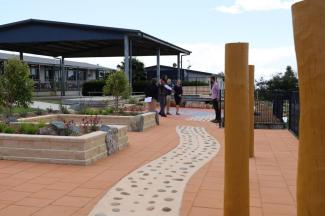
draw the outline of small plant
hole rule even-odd
[[[39,129],[45,127],[45,123],[40,123],[36,124],[30,123],[22,123],[19,128],[18,131],[23,134],[37,134],[39,131]]]
[[[78,130],[80,129],[76,127],[76,123],[72,120],[71,121],[65,122],[63,123],[65,123],[65,127],[64,134],[66,136],[75,136],[79,135],[79,132],[81,131],[76,131],[77,128]]]
[[[52,107],[49,107],[46,109],[48,113],[53,113],[54,111]]]
[[[2,123],[0,123],[0,132],[4,132],[4,129],[8,126],[6,124]]]
[[[120,70],[119,71],[112,73],[108,76],[106,80],[106,84],[103,89],[105,95],[111,95],[114,97],[115,105],[115,110],[118,110],[119,106],[119,98],[123,96],[128,96],[130,92],[130,89],[127,78],[124,71]]]
[[[62,101],[59,105],[59,106],[61,113],[65,114],[69,114],[70,113],[67,107],[62,104]]]
[[[43,111],[38,107],[35,112],[36,115],[42,115],[43,113]]]
[[[82,124],[81,124],[83,129],[85,133],[96,131],[98,128],[98,126],[100,122],[100,118],[96,115],[95,117],[86,117],[82,119]]]
[[[131,104],[137,104],[138,102],[139,101],[135,98],[134,97],[130,97],[128,103]]]
[[[7,134],[11,134],[15,133],[15,129],[11,127],[7,127],[3,129],[5,130],[3,132]]]

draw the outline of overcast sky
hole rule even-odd
[[[293,38],[291,12],[290,7],[295,0],[176,0],[59,0],[31,0],[27,1],[17,0],[11,0],[1,4],[0,24],[12,22],[31,18],[99,25],[126,28],[137,29],[173,43],[193,52],[189,57],[184,58],[184,67],[191,65],[193,69],[214,73],[224,71],[224,44],[228,42],[250,42],[250,64],[255,64],[257,77],[269,77],[276,73],[284,71],[287,65],[291,65],[296,70],[296,65]],[[93,63],[115,68],[122,58],[93,58],[91,59],[82,59],[82,61]],[[171,65],[176,61],[176,57],[162,57],[160,64]],[[141,58],[147,67],[155,64],[155,57]]]

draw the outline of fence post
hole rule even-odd
[[[249,130],[250,134],[249,139],[249,157],[254,157],[254,86],[254,78],[255,66],[253,65],[249,65],[249,121]]]
[[[227,101],[225,116],[225,174],[224,197],[224,216],[249,216],[249,130],[248,126],[249,122],[249,98],[248,75],[248,43],[233,43],[229,44],[226,44],[225,69],[225,75],[227,79],[225,97]]]
[[[300,105],[301,110],[300,115],[299,149],[298,158],[297,197],[297,216],[324,215],[325,209],[325,135],[324,131],[325,125],[325,84],[325,57],[324,53],[325,47],[325,0],[306,0],[294,4],[292,8],[294,33],[297,62],[298,63],[299,83]]]

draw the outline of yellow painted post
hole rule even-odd
[[[225,171],[224,206],[224,216],[249,216],[249,102],[248,67],[248,43],[233,43],[225,45],[225,77],[226,81],[225,88],[225,101],[226,99],[225,112]]]
[[[254,157],[254,96],[255,84],[254,86],[255,81],[254,77],[255,71],[255,66],[253,65],[249,65],[249,119],[250,117],[249,126],[250,133],[249,142],[249,155],[251,158]]]
[[[298,216],[318,216],[325,215],[325,0],[306,0],[301,2],[294,4],[292,8],[295,44],[297,61],[298,65],[300,96],[300,121],[299,142],[297,188],[297,212]]]

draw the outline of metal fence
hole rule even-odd
[[[297,136],[299,135],[299,122],[300,112],[299,93],[295,91],[273,91],[255,90],[254,113],[254,124],[255,128],[263,129],[283,129],[287,128],[291,131]],[[225,105],[224,102],[226,99],[222,97],[222,113]],[[224,119],[223,117],[222,122],[221,126],[224,126]]]
[[[289,109],[289,113],[288,126],[289,130],[293,132],[296,136],[299,136],[299,127],[300,111],[300,107],[299,92],[291,92],[290,98]]]

